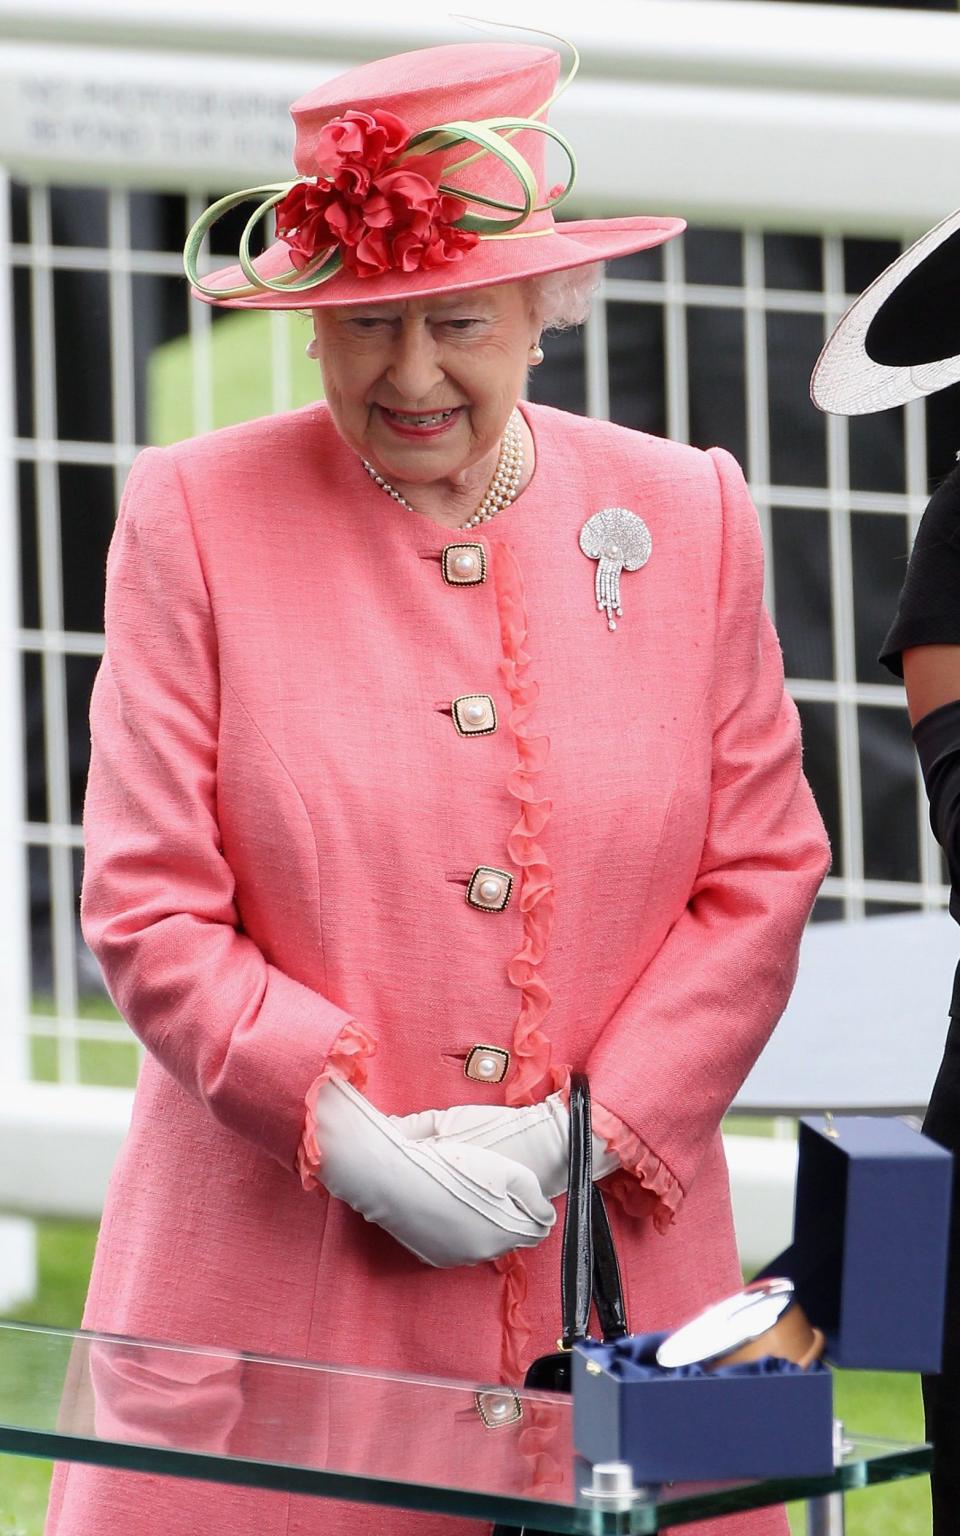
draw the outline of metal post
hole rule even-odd
[[[844,1494],[839,1492],[806,1501],[806,1536],[844,1536],[845,1528]]]
[[[807,1536],[844,1536],[845,1525],[844,1492],[840,1491],[807,1501]],[[845,1439],[843,1422],[835,1418],[833,1422],[833,1446],[834,1466],[839,1468],[848,1454],[853,1450],[852,1443]]]

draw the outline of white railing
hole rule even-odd
[[[0,289],[14,270],[31,269],[34,420],[29,435],[15,436],[8,407],[13,367],[6,303],[0,320],[0,430],[9,441],[0,468],[0,736],[8,745],[0,770],[0,1070],[9,1080],[26,1077],[28,1040],[45,1036],[55,1041],[58,1077],[72,1087],[23,1097],[16,1138],[2,1132],[16,1120],[10,1099],[0,1099],[0,1157],[17,1161],[16,1177],[0,1175],[0,1189],[34,1190],[33,1208],[50,1206],[40,1142],[58,1103],[66,1126],[92,1145],[87,1105],[79,1080],[78,1044],[117,1037],[110,1025],[80,1018],[75,957],[73,859],[81,838],[71,816],[64,678],[70,657],[97,656],[100,636],[65,632],[57,490],[62,465],[103,466],[119,486],[135,450],[134,281],[178,275],[176,249],[146,249],[132,238],[132,194],[155,188],[181,198],[185,226],[212,192],[289,174],[289,100],[330,74],[380,53],[477,36],[435,5],[419,5],[409,21],[381,0],[325,17],[312,5],[272,11],[257,0],[232,0],[228,25],[214,0],[0,1],[0,163],[27,191],[28,226],[13,243],[0,237]],[[850,491],[850,435],[846,422],[827,423],[824,483],[798,486],[777,482],[772,466],[767,331],[783,313],[810,317],[822,335],[845,302],[844,237],[874,235],[902,241],[948,210],[956,197],[955,167],[960,161],[960,17],[744,0],[625,0],[596,7],[535,0],[522,19],[576,39],[584,58],[580,77],[552,114],[577,147],[580,177],[569,211],[580,216],[645,211],[684,213],[694,225],[738,231],[739,277],[726,284],[689,276],[682,244],[667,245],[659,272],[609,276],[585,336],[583,371],[585,408],[602,417],[610,412],[608,345],[618,315],[663,310],[665,430],[684,439],[692,426],[687,323],[696,313],[730,314],[742,321],[746,467],[771,551],[777,518],[793,509],[825,516],[829,532],[832,668],[830,677],[789,677],[800,704],[835,710],[841,869],[824,887],[854,917],[871,901],[934,907],[945,901],[938,855],[926,826],[919,777],[913,809],[918,855],[914,879],[871,876],[864,859],[861,712],[902,708],[898,689],[857,677],[852,534],[858,516],[899,517],[914,528],[927,496],[925,417],[920,405],[905,413],[905,475],[898,489]],[[52,365],[54,273],[105,273],[114,415],[110,440],[75,442],[59,437]],[[55,997],[50,1015],[31,1018],[27,966],[26,847],[50,849]],[[27,652],[42,656],[48,822],[26,822],[22,770],[9,744],[22,742],[20,661]],[[20,611],[13,466],[32,467],[38,486],[39,626],[27,629]],[[77,184],[105,191],[105,234],[90,246],[53,240],[50,189]],[[815,236],[824,274],[818,288],[778,287],[767,269],[765,235],[781,230]],[[209,310],[193,306],[194,430],[212,422],[213,329]],[[279,316],[271,328],[275,409],[284,406],[291,321]],[[112,1098],[109,1124],[120,1132],[128,1102]],[[79,1211],[84,1200],[63,1192],[54,1198]],[[777,568],[773,559],[768,595],[776,608]]]
[[[19,574],[15,553],[19,544],[19,520],[14,458],[7,452],[0,456],[0,565],[0,712],[7,748],[0,756],[0,1082],[23,1083],[28,1073],[28,1039],[24,1023],[30,1007],[28,968],[29,945],[28,904],[25,850],[13,832],[23,816],[22,689],[19,648],[12,642],[19,608]],[[30,1222],[0,1216],[0,1310],[5,1310],[32,1293],[36,1270],[35,1234]],[[12,295],[9,285],[9,265],[0,261],[0,431],[7,440],[13,437],[15,421],[11,329]],[[7,178],[0,172],[0,246],[9,244]]]

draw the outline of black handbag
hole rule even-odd
[[[592,1181],[592,1135],[589,1084],[584,1074],[571,1074],[569,1103],[570,1131],[568,1189],[561,1258],[561,1331],[556,1352],[535,1359],[525,1373],[524,1388],[570,1393],[572,1380],[571,1352],[575,1342],[586,1337],[592,1297],[604,1342],[621,1337],[628,1332],[620,1271],[604,1200]],[[522,1528],[495,1525],[491,1536],[523,1536]]]

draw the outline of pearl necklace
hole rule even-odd
[[[517,496],[524,467],[524,452],[521,419],[518,411],[514,410],[509,419],[502,439],[495,473],[477,510],[468,520],[460,525],[461,530],[467,530],[489,521],[500,511],[509,506]],[[399,504],[412,512],[416,511],[409,501],[366,460],[361,458],[362,466],[374,483]]]

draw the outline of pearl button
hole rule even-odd
[[[471,876],[466,889],[466,901],[478,910],[490,913],[501,913],[507,906],[512,892],[513,878],[508,872],[500,870],[495,867],[481,865],[476,868]]]
[[[506,1075],[510,1062],[509,1052],[500,1048],[478,1044],[469,1049],[464,1065],[464,1073],[467,1078],[487,1084],[500,1083]]]
[[[445,546],[441,559],[441,567],[443,578],[448,584],[473,586],[483,583],[486,578],[486,553],[483,545],[464,540]]]
[[[492,734],[497,728],[496,708],[492,696],[480,694],[469,695],[465,694],[453,700],[451,706],[452,718],[458,732],[464,736]]]
[[[489,1429],[494,1429],[517,1422],[522,1422],[523,1410],[521,1398],[516,1391],[482,1391],[475,1393],[476,1407],[484,1426]]]

